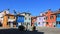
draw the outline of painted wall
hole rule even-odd
[[[57,16],[56,19],[56,27],[59,28],[60,28],[60,14],[55,15]]]
[[[37,19],[37,26],[44,27],[45,25],[45,17],[43,16],[38,16]]]
[[[31,17],[31,26],[37,26],[37,17]]]
[[[16,24],[14,24],[16,20],[16,18],[13,14],[9,14],[7,15],[8,17],[8,22],[12,22],[11,23],[7,25],[10,27],[16,27]]]
[[[46,26],[49,27],[54,27],[53,23],[56,23],[56,16],[55,15],[51,15],[54,13],[50,10],[49,10],[45,13],[46,19]],[[51,17],[52,16],[54,17]]]
[[[24,16],[17,16],[17,24],[18,22],[17,26],[21,25],[21,23],[24,23]]]
[[[30,26],[31,24],[31,16],[25,16],[24,21],[25,23],[29,23]]]
[[[32,26],[31,25],[31,17],[30,13],[23,13],[20,15],[24,15],[25,16],[24,19],[24,23],[26,26],[28,22],[28,25]]]
[[[0,22],[3,23],[3,20],[4,12],[1,12],[0,15]]]
[[[60,21],[60,14],[55,15],[57,16],[56,21]]]
[[[24,16],[17,16],[18,18],[17,19],[17,23],[24,23]]]
[[[7,28],[9,26],[7,24],[8,20],[8,16],[6,16],[7,12],[8,11],[4,11],[4,15],[5,15],[3,18],[3,27]]]

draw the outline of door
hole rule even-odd
[[[56,27],[59,28],[60,28],[60,21],[57,21],[56,23]]]

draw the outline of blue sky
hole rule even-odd
[[[41,12],[45,12],[46,10],[51,9],[53,11],[58,10],[60,7],[60,0],[0,0],[0,11],[4,10],[9,8],[10,9],[10,13],[13,13],[14,8],[17,12],[28,12],[29,11],[32,15],[33,16],[38,16]]]

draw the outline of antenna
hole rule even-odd
[[[9,10],[11,9],[6,9]]]
[[[15,10],[13,10],[15,15],[16,14],[17,14]]]

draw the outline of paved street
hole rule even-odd
[[[43,27],[39,27],[37,28],[39,32],[44,32],[44,34],[60,34],[60,28],[51,28]]]
[[[22,32],[17,29],[0,29],[0,34],[60,34],[60,28],[53,28],[41,27],[36,28],[39,30],[37,31],[26,31]]]

